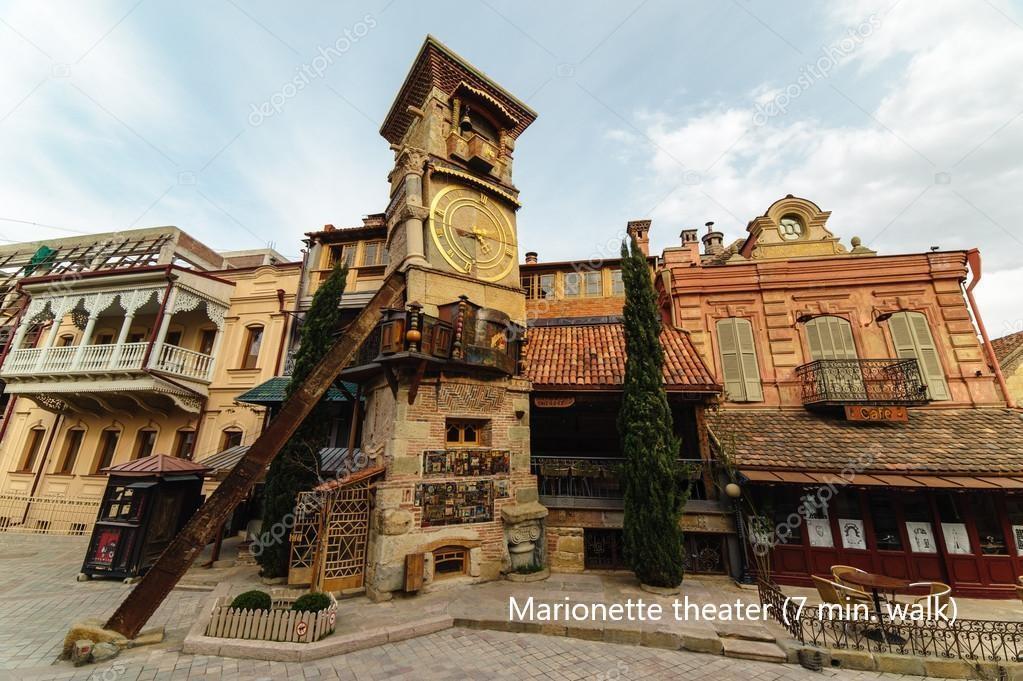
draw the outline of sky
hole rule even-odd
[[[434,35],[536,110],[540,117],[517,141],[514,174],[523,205],[518,217],[520,248],[539,252],[541,260],[600,257],[630,219],[650,218],[653,250],[677,244],[680,230],[714,221],[729,242],[744,236],[747,222],[787,193],[808,198],[830,213],[829,228],[847,244],[853,235],[883,254],[978,247],[985,262],[977,295],[991,337],[1023,330],[1023,232],[1020,228],[1023,137],[1023,4],[1004,0],[857,0],[813,4],[770,0],[563,2],[516,0],[324,2],[117,0],[0,0],[0,243],[173,224],[219,250],[272,247],[297,259],[303,233],[330,224],[349,226],[385,208],[392,154],[377,131],[427,32]],[[299,73],[307,74],[301,89],[289,85]]]

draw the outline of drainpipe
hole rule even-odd
[[[967,254],[967,262],[973,276],[969,285],[964,289],[983,341],[984,348],[1008,407],[1013,408],[1018,407],[1007,387],[1006,382],[998,361],[995,355],[982,318],[973,295],[973,290],[981,279],[981,261],[979,249],[971,249]]]

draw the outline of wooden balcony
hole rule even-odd
[[[907,406],[922,405],[928,402],[927,387],[923,380],[917,360],[913,358],[901,359],[837,359],[817,360],[797,367],[796,374],[800,382],[802,402],[806,407],[855,405],[890,406]]]

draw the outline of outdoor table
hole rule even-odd
[[[856,572],[842,575],[841,580],[870,590],[872,593],[876,611],[879,621],[879,629],[873,632],[886,642],[901,644],[906,642],[899,634],[885,634],[883,627],[880,592],[885,591],[894,595],[897,591],[903,591],[909,588],[911,583],[907,580],[876,574],[864,572]]]

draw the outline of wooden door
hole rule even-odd
[[[308,585],[312,583],[316,554],[322,519],[320,511],[323,497],[319,492],[300,492],[297,499],[294,523],[290,535],[290,562],[288,576],[288,585]],[[273,541],[272,534],[266,540]],[[268,528],[263,528],[263,532],[267,532]],[[259,540],[263,540],[262,535]]]

